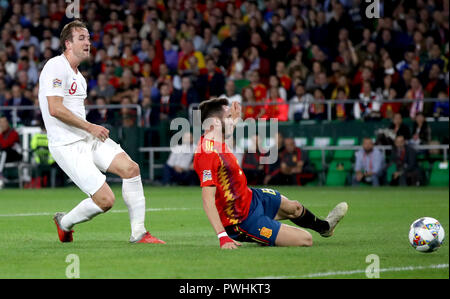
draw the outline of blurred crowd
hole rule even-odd
[[[328,118],[326,106],[317,100],[331,101],[336,100],[359,99],[359,102],[338,102],[332,105],[332,119],[341,120],[355,119],[374,120],[393,117],[395,112],[412,119],[420,112],[427,117],[449,116],[448,97],[448,68],[449,46],[448,0],[380,1],[380,18],[369,19],[365,15],[367,3],[361,0],[238,0],[234,1],[188,0],[136,0],[132,1],[110,0],[88,1],[80,0],[80,19],[86,23],[91,35],[91,59],[79,66],[87,80],[89,94],[85,104],[99,105],[99,109],[91,109],[87,116],[91,122],[129,127],[139,125],[146,127],[156,126],[161,122],[187,113],[187,107],[216,95],[244,103],[243,117],[277,118],[281,121],[313,119],[319,120]],[[0,106],[37,105],[38,80],[40,71],[48,59],[60,54],[59,36],[62,26],[71,21],[66,14],[68,4],[65,0],[0,1]],[[39,125],[41,121],[39,109],[14,112],[9,110],[1,111],[11,122],[28,125]],[[138,118],[135,108],[107,109],[106,104],[134,104],[142,107],[142,118]],[[408,103],[388,102],[397,99],[415,100]],[[444,101],[426,102],[426,98],[438,98]]]
[[[365,136],[356,145],[361,145],[360,149],[353,151],[346,157],[329,152],[324,157],[316,155],[312,156],[311,151],[304,149],[304,145],[297,144],[295,137],[278,132],[274,137],[272,148],[265,146],[263,141],[255,135],[248,139],[245,151],[236,144],[231,147],[247,179],[249,185],[301,185],[312,184],[331,185],[336,184],[326,176],[337,175],[341,186],[347,185],[358,186],[362,184],[377,186],[385,185],[414,186],[427,185],[429,181],[429,163],[443,160],[438,151],[416,149],[415,145],[425,144],[432,132],[424,119],[424,115],[419,112],[414,123],[411,128],[404,124],[400,113],[395,114],[393,123],[388,127],[394,135],[387,137],[392,148],[383,151],[374,145],[381,145],[378,140]],[[193,168],[193,138],[191,132],[183,134],[182,143],[174,148],[164,166],[161,182],[164,185],[199,185],[198,178]],[[263,164],[261,158],[269,155],[271,151],[278,154],[275,163]]]

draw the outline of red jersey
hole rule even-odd
[[[17,131],[11,128],[9,128],[9,129],[3,132],[0,132],[0,150],[5,149],[12,148],[16,143],[20,143],[19,135],[18,135]]]
[[[273,102],[272,101],[271,99],[266,100],[265,105],[266,103],[265,107],[266,113],[261,117],[265,119],[275,118],[279,120],[280,121],[287,121],[288,119],[289,106],[286,103],[282,98],[279,98],[274,101],[278,103],[277,105],[268,105]]]
[[[224,227],[240,223],[247,218],[252,198],[252,191],[247,185],[247,180],[243,171],[239,165],[238,161],[227,145],[210,139],[205,139],[203,135],[194,155],[194,168],[200,180],[200,187],[211,186],[216,186],[215,203],[222,223]]]
[[[256,103],[257,102],[262,102],[267,96],[267,89],[265,85],[260,83],[253,87],[253,89]]]

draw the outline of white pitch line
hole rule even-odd
[[[39,216],[53,216],[55,212],[38,212],[36,213],[27,213],[7,214],[0,214],[0,217],[18,217]],[[178,211],[195,210],[199,210],[202,208],[150,208],[145,210],[148,212],[152,212],[171,211]],[[108,212],[111,213],[128,213],[128,210],[112,210]]]
[[[298,276],[275,276],[259,277],[254,279],[283,279],[306,278],[312,278],[332,276],[341,275],[348,275],[365,273],[367,271],[364,269],[358,269],[360,270],[340,271],[336,271],[324,272],[314,273]],[[394,272],[411,271],[427,269],[440,269],[449,268],[449,264],[435,264],[437,265],[421,266],[409,266],[399,267],[385,268],[379,269],[380,273],[385,272]]]

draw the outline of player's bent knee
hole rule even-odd
[[[294,246],[303,247],[311,247],[313,244],[313,240],[312,236],[309,232],[305,231],[303,231],[302,234],[297,237],[294,242],[295,243]]]
[[[295,201],[293,205],[294,205],[293,209],[292,218],[296,218],[300,217],[300,216],[303,212],[303,207],[299,202]]]
[[[115,202],[115,197],[113,193],[111,192],[103,192],[98,194],[96,193],[92,198],[93,200],[96,204],[98,206],[105,212],[111,209],[113,206]]]
[[[130,161],[124,171],[122,179],[123,178],[133,178],[140,175],[140,170],[139,166],[136,162],[132,161]]]
[[[295,201],[290,201],[288,218],[294,219],[300,217],[300,216],[303,212],[303,207],[299,202]]]
[[[115,199],[116,198],[108,196],[110,197],[106,197],[102,198],[95,203],[105,212],[111,209],[113,206],[115,202]]]
[[[131,160],[129,167],[128,165],[127,175],[128,173],[128,178],[133,178],[139,176],[141,172],[139,168],[139,166],[136,162],[132,161]]]
[[[311,247],[313,244],[313,239],[311,234],[309,233],[308,233],[301,239],[300,244],[302,244],[298,246],[308,247]]]

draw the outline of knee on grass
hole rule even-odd
[[[313,239],[311,234],[309,233],[307,233],[298,240],[298,244],[295,246],[307,247],[311,247],[313,244]]]

